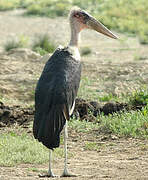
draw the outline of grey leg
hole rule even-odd
[[[44,177],[42,178],[47,177],[56,177],[53,173],[51,168],[52,156],[52,150],[49,150],[49,169],[47,174],[41,175],[40,173],[39,177]]]
[[[67,144],[68,132],[67,127],[68,129],[67,125],[68,127],[67,122],[67,120],[64,128],[64,145],[65,155],[64,168],[63,175],[62,173],[61,177],[72,177],[77,175],[73,175],[68,172],[67,167]]]
[[[52,157],[52,150],[50,150],[49,155],[49,165],[48,176],[51,177],[55,177],[55,176],[52,171],[51,167]]]

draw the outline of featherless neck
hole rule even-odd
[[[79,29],[75,24],[71,23],[71,37],[70,41],[69,46],[73,46],[78,47],[78,45],[80,30]]]

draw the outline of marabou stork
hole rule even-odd
[[[73,8],[70,12],[69,19],[71,30],[71,38],[69,43],[67,47],[63,47],[59,46],[54,52],[47,62],[40,77],[36,87],[35,96],[35,114],[33,126],[33,133],[35,138],[49,149],[50,149],[49,156],[49,168],[47,176],[54,177],[54,175],[51,169],[51,158],[53,149],[59,147],[60,141],[60,133],[64,127],[64,139],[65,157],[65,161],[64,170],[62,176],[71,176],[67,170],[67,139],[68,135],[67,130],[67,121],[69,120],[74,108],[75,104],[75,100],[79,86],[81,73],[81,68],[80,55],[78,50],[78,46],[79,34],[83,29],[92,29],[96,31],[112,38],[117,39],[117,36],[116,36],[102,24],[89,14],[85,11],[78,8]]]

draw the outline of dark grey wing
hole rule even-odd
[[[37,84],[35,95],[35,114],[33,126],[33,131],[34,137],[43,143],[47,148],[51,149],[59,147],[60,141],[60,133],[65,125],[66,119],[69,120],[69,112],[72,107],[78,91],[80,80],[81,70],[81,66],[80,62],[76,61],[69,52],[65,49],[57,49],[51,57],[46,64],[39,80]]]

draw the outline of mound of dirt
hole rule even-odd
[[[11,106],[13,107],[5,106],[1,101],[0,103],[0,127],[4,127],[9,126],[13,124],[24,125],[24,124],[27,125],[28,123],[29,122],[33,120],[34,112],[35,111],[31,108],[23,108],[19,106]]]
[[[87,101],[83,99],[79,98],[77,100],[76,98],[76,103],[75,108],[73,114],[76,118],[80,118],[82,120],[86,119],[84,120],[90,121],[92,122],[96,120],[96,117],[102,113],[105,115],[114,114],[112,113],[128,110],[130,110],[134,109],[134,108],[125,103],[113,102],[109,102],[103,105],[102,105],[95,101]]]
[[[90,101],[90,102],[80,98],[77,98],[75,108],[72,116],[76,117],[77,119],[91,121],[89,122],[94,122],[98,119],[95,118],[102,113],[105,115],[114,114],[112,113],[123,111],[137,110],[137,109],[141,110],[142,108],[142,106],[129,106],[129,105],[125,103],[113,102],[109,102],[102,106],[98,102],[94,101]],[[0,127],[11,126],[11,125],[16,123],[21,126],[22,125],[28,126],[26,125],[31,121],[33,121],[34,113],[34,108],[23,108],[20,106],[5,106],[1,101],[0,103]]]

